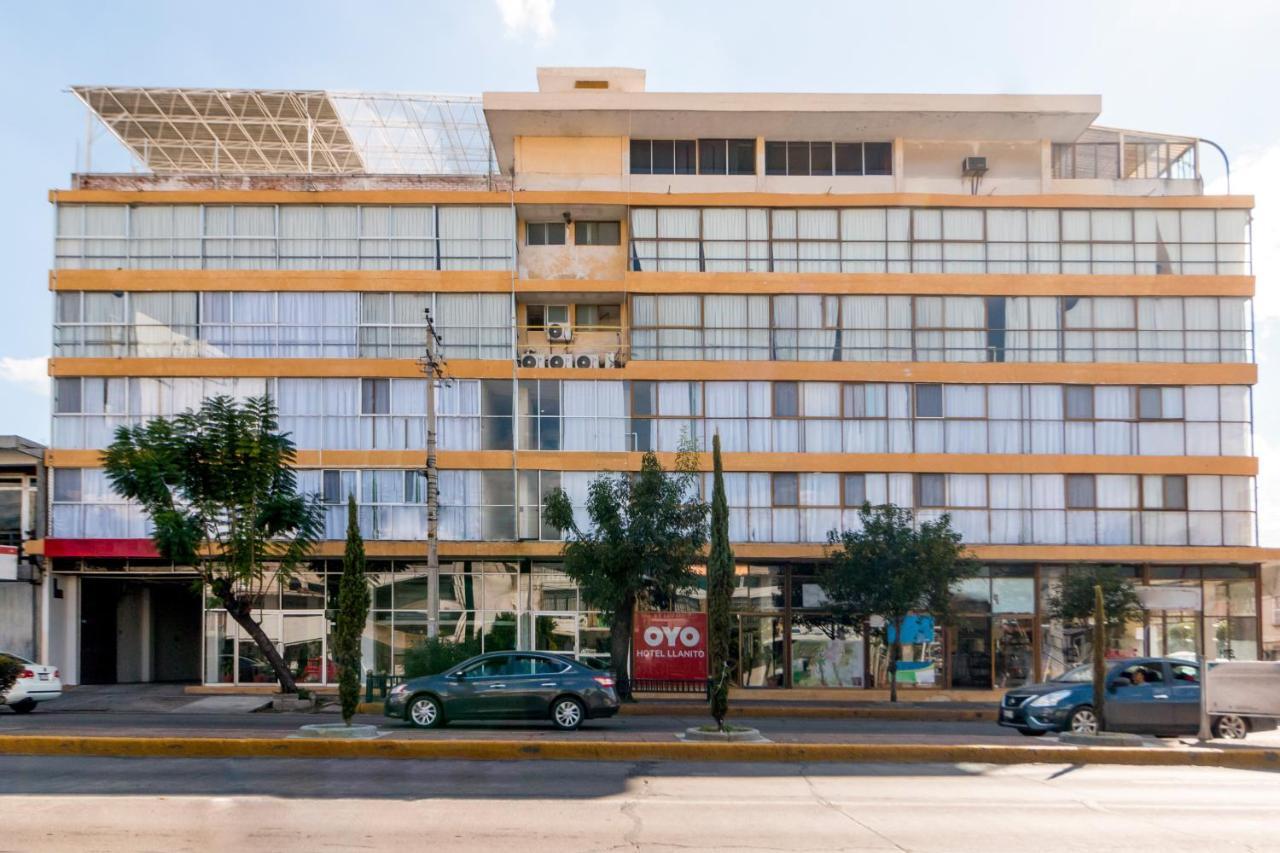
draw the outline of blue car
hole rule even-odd
[[[1200,666],[1195,662],[1170,658],[1136,658],[1109,662],[1106,680],[1106,714],[1108,730],[1156,735],[1183,735],[1198,733],[1200,706]],[[1036,736],[1051,732],[1096,733],[1098,720],[1093,707],[1092,664],[1072,668],[1052,681],[1010,689],[1001,700],[998,723],[1002,726],[1015,728],[1024,735]],[[1224,714],[1211,720],[1214,736],[1224,738],[1244,738],[1248,732],[1275,728],[1275,720]]]

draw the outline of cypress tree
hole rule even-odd
[[[343,562],[343,572],[340,580],[334,640],[334,655],[339,671],[339,696],[343,720],[349,726],[359,703],[361,664],[360,645],[370,606],[370,597],[365,570],[364,542],[360,533],[356,503],[353,496],[349,496],[347,536]]]
[[[734,557],[729,540],[729,517],[723,477],[720,439],[718,433],[713,438],[713,485],[710,518],[710,546],[707,565],[708,640],[711,686],[711,714],[718,728],[723,732],[728,703],[731,626],[730,607],[734,584]]]

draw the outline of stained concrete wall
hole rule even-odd
[[[39,587],[26,581],[0,581],[0,651],[8,651],[30,659],[37,657],[36,603]]]

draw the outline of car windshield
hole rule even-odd
[[[1092,664],[1079,665],[1052,679],[1055,682],[1088,682],[1092,680]]]

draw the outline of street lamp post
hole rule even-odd
[[[434,328],[431,308],[425,308],[426,329],[425,353],[418,363],[426,377],[426,444],[427,516],[428,626],[428,637],[435,638],[439,632],[439,571],[438,548],[438,475],[436,451],[436,409],[435,388],[437,382],[447,382],[446,372],[447,363],[440,351],[442,341]]]

